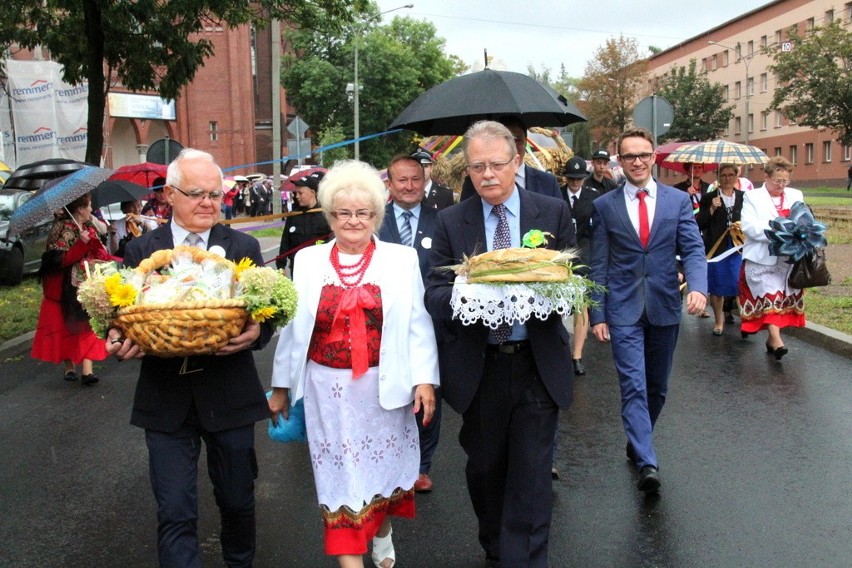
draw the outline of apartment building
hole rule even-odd
[[[852,147],[837,142],[835,133],[800,126],[784,118],[780,112],[769,110],[776,84],[774,76],[768,68],[774,61],[766,52],[767,47],[780,44],[784,49],[791,27],[802,31],[838,20],[852,30],[852,2],[845,0],[777,0],[737,17],[657,54],[648,60],[648,70],[654,77],[661,76],[675,67],[688,66],[690,59],[696,59],[699,70],[706,71],[709,82],[722,84],[725,99],[734,107],[734,115],[722,138],[759,147],[770,156],[782,155],[797,165],[793,176],[795,185],[801,187],[845,184],[847,170],[852,163]],[[678,175],[663,169],[661,179],[667,182],[677,181]],[[762,182],[762,172],[754,167],[748,174],[752,180]]]

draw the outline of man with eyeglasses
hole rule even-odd
[[[599,197],[593,203],[590,278],[603,289],[593,291],[590,318],[593,333],[600,342],[610,341],[621,392],[623,425],[627,438],[626,455],[638,468],[638,489],[646,493],[657,493],[660,486],[657,457],[653,442],[653,430],[665,401],[681,317],[682,303],[678,279],[678,254],[681,259],[690,289],[687,295],[687,310],[692,315],[705,309],[707,290],[707,269],[704,247],[692,210],[692,205],[686,193],[655,181],[651,176],[655,154],[651,134],[642,128],[621,133],[617,146],[626,181],[620,188]]]
[[[400,155],[393,157],[387,168],[388,186],[392,201],[387,205],[383,222],[379,232],[379,240],[413,247],[418,254],[421,276],[425,279],[429,266],[429,255],[431,250],[435,223],[439,208],[426,205],[424,187],[427,177],[424,158],[416,153],[412,156]],[[436,400],[435,410],[431,422],[424,426],[422,409],[416,414],[420,444],[420,465],[418,478],[414,484],[415,491],[421,493],[431,492],[435,485],[429,475],[432,463],[432,459],[440,437],[441,411],[440,388],[435,389]],[[440,326],[435,325],[436,336],[440,342]]]
[[[149,472],[152,489],[157,502],[159,562],[161,566],[202,566],[198,533],[197,463],[203,438],[207,451],[207,467],[221,515],[220,538],[223,558],[227,566],[251,566],[255,551],[255,506],[254,485],[258,470],[254,447],[254,423],[269,417],[269,409],[250,349],[261,349],[271,339],[271,327],[249,319],[240,334],[214,355],[179,358],[163,358],[143,354],[130,339],[123,339],[119,331],[113,328],[108,333],[107,350],[121,360],[136,358],[142,359],[130,423],[144,429],[149,455]],[[124,258],[125,265],[133,268],[156,251],[182,244],[208,249],[213,246],[221,247],[229,260],[238,261],[247,257],[259,265],[264,264],[257,239],[218,223],[222,196],[222,172],[209,153],[187,148],[168,166],[165,195],[172,207],[171,222],[128,242]]]
[[[558,410],[571,405],[572,385],[570,339],[559,314],[553,313],[544,321],[532,317],[524,325],[517,322],[493,331],[482,323],[464,325],[452,316],[451,299],[455,274],[444,269],[474,255],[500,248],[519,247],[524,234],[534,228],[554,235],[545,246],[560,251],[577,245],[568,204],[560,198],[547,197],[518,189],[514,178],[521,161],[510,130],[494,121],[481,121],[468,128],[464,153],[468,173],[478,196],[438,212],[425,296],[427,310],[443,329],[439,349],[443,397],[464,418],[459,440],[467,456],[466,474],[468,490],[479,525],[479,540],[489,566],[545,568],[548,564],[547,554],[552,504],[551,471]]]
[[[557,179],[552,173],[526,166],[524,160],[526,153],[527,129],[521,120],[515,116],[508,115],[499,119],[499,123],[503,124],[510,132],[513,138],[513,145],[519,157],[519,164],[515,176],[515,181],[518,187],[525,190],[556,198],[562,199],[562,193]],[[477,194],[469,174],[464,180],[459,200],[464,200]]]

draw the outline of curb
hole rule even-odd
[[[34,330],[12,339],[11,339],[0,344],[0,358],[14,357],[30,350],[35,331]]]
[[[785,332],[792,336],[837,354],[848,358],[852,358],[852,336],[846,334],[811,322],[807,322],[805,328],[785,328]]]

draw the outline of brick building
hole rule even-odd
[[[852,163],[852,147],[841,145],[832,131],[821,131],[799,126],[782,117],[780,112],[768,110],[775,88],[775,78],[768,68],[773,61],[765,52],[766,47],[783,42],[792,26],[805,30],[839,19],[848,28],[852,28],[852,2],[841,0],[776,0],[724,23],[659,53],[648,60],[648,71],[657,78],[675,67],[688,66],[690,59],[696,59],[699,70],[706,71],[709,82],[722,84],[728,103],[734,105],[734,116],[722,138],[738,142],[746,142],[760,148],[769,156],[781,155],[795,163],[794,184],[800,187],[824,185],[845,185],[847,170]],[[680,175],[661,169],[661,179],[668,183],[675,182]],[[759,169],[752,169],[748,176],[754,181],[762,183],[763,175]]]

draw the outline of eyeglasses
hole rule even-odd
[[[633,163],[637,159],[644,163],[648,163],[651,162],[654,156],[654,153],[642,153],[638,154],[624,154],[619,156],[621,160],[627,163]]]
[[[213,201],[218,201],[222,199],[224,195],[223,191],[217,190],[207,192],[200,190],[196,190],[184,191],[176,186],[169,186],[194,201],[202,201],[206,197]]]
[[[489,164],[478,163],[472,164],[468,164],[466,168],[469,173],[481,174],[485,172],[485,170],[490,168],[493,173],[501,173],[507,166],[513,162],[513,160],[507,160],[509,161],[497,162],[493,162]]]
[[[365,209],[360,209],[356,211],[343,210],[333,211],[330,212],[331,216],[339,220],[347,221],[353,218],[353,216],[357,219],[363,221],[375,217],[375,212]]]
[[[770,178],[770,182],[775,185],[780,186],[787,186],[791,183],[789,179],[780,179]]]

